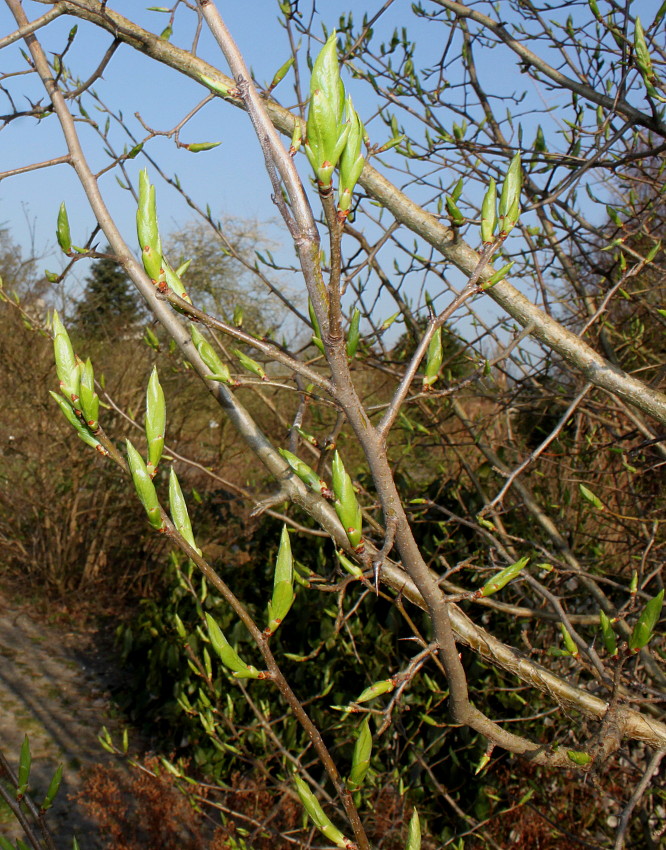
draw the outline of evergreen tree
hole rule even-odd
[[[94,262],[81,299],[78,304],[74,318],[74,323],[79,333],[88,337],[123,335],[131,333],[132,329],[141,320],[141,307],[128,277],[120,265],[111,257],[104,257]]]

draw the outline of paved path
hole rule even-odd
[[[99,850],[103,845],[96,829],[79,806],[66,798],[78,790],[81,782],[80,769],[87,764],[113,759],[101,748],[97,736],[102,726],[118,731],[121,723],[112,717],[103,667],[96,658],[93,635],[79,636],[63,629],[42,625],[23,608],[15,608],[0,594],[0,749],[16,771],[21,744],[26,733],[29,737],[33,763],[30,783],[36,802],[40,803],[59,762],[64,766],[63,784],[48,820],[53,832],[58,850],[72,850],[72,834],[76,833],[81,850]],[[0,810],[0,834],[11,840],[23,834],[4,805]]]

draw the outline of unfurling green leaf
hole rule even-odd
[[[146,409],[145,428],[148,447],[148,456],[147,469],[150,476],[154,478],[163,452],[166,423],[166,410],[164,394],[160,383],[156,366],[154,366],[148,384],[146,396]]]
[[[273,91],[284,78],[293,65],[295,60],[294,56],[290,56],[276,72],[267,91],[269,92]]]
[[[214,649],[220,658],[223,664],[231,670],[236,678],[259,678],[259,672],[254,666],[245,664],[233,648],[228,642],[218,625],[210,613],[206,612],[206,619],[208,627],[208,632],[211,643]]]
[[[56,233],[58,244],[65,254],[70,252],[72,247],[69,222],[66,207],[64,202],[62,202],[59,209],[57,220],[57,228]]]
[[[628,643],[629,647],[633,652],[637,652],[648,644],[652,636],[655,627],[660,617],[664,599],[664,588],[659,593],[648,602],[639,617],[633,629]]]
[[[515,261],[511,261],[495,272],[486,280],[482,283],[481,289],[485,291],[504,279],[515,263]]]
[[[141,169],[139,176],[139,186],[137,216],[137,233],[144,269],[153,282],[157,283],[164,280],[164,273],[162,267],[162,251],[159,233],[156,209],[155,188],[150,183],[146,169]]]
[[[336,450],[332,463],[332,487],[335,498],[334,507],[352,546],[358,547],[362,538],[362,514],[350,476],[346,471],[338,452]]]
[[[318,830],[330,841],[338,847],[344,850],[350,846],[350,842],[345,837],[341,831],[335,827],[328,817],[327,817],[317,799],[306,783],[299,776],[294,776],[294,781],[297,792],[304,808]]]
[[[340,550],[336,550],[336,556],[341,565],[348,573],[356,578],[360,578],[363,576],[363,572],[362,568],[353,562]]]
[[[290,609],[294,599],[293,582],[293,561],[288,531],[285,524],[282,530],[280,544],[275,569],[273,595],[268,604],[268,620],[267,633],[273,634],[283,621]]]
[[[176,528],[181,535],[191,547],[201,554],[201,550],[197,546],[194,539],[189,515],[184,497],[175,470],[171,466],[169,480],[169,503],[171,518]]]
[[[519,574],[529,562],[529,557],[523,557],[518,561],[502,570],[485,583],[481,589],[480,594],[483,597],[487,597],[497,592],[519,575]]]
[[[56,311],[54,311],[52,321],[54,352],[57,373],[62,393],[73,403],[78,402],[80,391],[80,365],[74,353],[69,336]]]
[[[358,790],[362,784],[369,767],[372,750],[372,735],[369,728],[370,715],[368,714],[361,723],[354,749],[352,760],[352,765],[348,780],[348,785],[352,791]]]
[[[338,193],[339,197],[338,208],[340,217],[344,218],[350,211],[353,191],[362,173],[365,161],[361,153],[364,130],[363,125],[353,106],[351,98],[348,96],[346,106],[346,117],[349,124],[349,130],[345,146],[340,157],[339,174],[340,175]]]
[[[126,439],[126,447],[129,467],[137,494],[148,516],[150,523],[155,529],[161,530],[165,527],[162,519],[159,502],[154,484],[148,472],[145,464],[140,454],[135,448],[129,439]]]

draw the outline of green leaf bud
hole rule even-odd
[[[523,557],[518,561],[511,565],[503,569],[484,584],[480,591],[480,597],[487,597],[497,592],[505,586],[517,576],[529,562],[529,557]]]
[[[588,488],[584,484],[579,484],[579,490],[583,498],[591,504],[598,510],[604,510],[604,506],[600,499]]]
[[[600,610],[599,614],[600,618],[600,626],[602,634],[602,638],[607,652],[612,656],[616,656],[618,654],[616,637],[612,627],[611,621],[603,610]]]
[[[90,358],[88,358],[82,368],[80,378],[80,403],[82,410],[83,416],[90,430],[95,433],[99,428],[99,397],[95,390],[94,375],[93,367]]]
[[[20,752],[18,776],[17,796],[23,796],[28,788],[31,765],[32,760],[31,755],[29,739],[28,735],[26,734],[23,741]]]
[[[317,799],[306,783],[299,776],[294,776],[294,781],[298,795],[302,803],[304,808],[318,830],[330,841],[336,846],[345,850],[350,847],[351,843],[343,834],[327,817]]]
[[[191,304],[191,298],[187,293],[180,277],[172,268],[164,256],[162,259],[162,270],[164,274],[164,280],[171,290],[182,299]]]
[[[50,391],[51,395],[58,404],[62,412],[65,417],[75,429],[77,434],[82,441],[106,455],[107,451],[102,447],[100,443],[92,433],[81,420],[72,407],[71,402],[62,396],[54,392]]]
[[[207,611],[205,615],[208,627],[208,633],[212,646],[220,658],[223,664],[231,670],[236,678],[259,678],[259,672],[254,666],[245,664],[230,644],[229,644],[214,618]]]
[[[289,151],[289,155],[293,157],[301,147],[303,138],[301,121],[296,120],[294,124]]]
[[[233,349],[233,353],[237,356],[242,366],[247,370],[261,378],[263,380],[268,380],[266,373],[261,364],[237,349]]]
[[[215,350],[208,342],[193,323],[190,327],[191,338],[198,352],[207,367],[211,370],[213,374],[208,378],[230,384],[236,383],[232,377],[228,367],[222,361]]]
[[[515,263],[516,262],[512,260],[501,268],[493,273],[488,279],[483,282],[481,289],[485,291],[504,279]]]
[[[268,634],[273,634],[285,618],[290,609],[294,599],[293,582],[293,561],[288,531],[285,524],[282,529],[280,545],[276,562],[273,593],[272,598],[268,604],[268,625],[266,630]]]
[[[577,657],[579,653],[578,647],[571,636],[564,623],[560,623],[560,628],[567,653],[573,657]]]
[[[152,479],[155,475],[163,453],[166,423],[166,410],[164,394],[160,383],[156,366],[154,366],[148,383],[146,395],[146,409],[145,428],[148,447],[148,455],[147,470]]]
[[[147,514],[151,525],[157,530],[163,530],[164,524],[161,514],[159,502],[154,484],[149,474],[142,457],[128,438],[126,444],[128,463],[137,494]]]
[[[336,556],[341,565],[348,573],[356,578],[360,578],[363,576],[363,572],[362,568],[347,558],[345,554],[340,550],[336,550]]]
[[[175,527],[188,544],[201,555],[201,551],[197,546],[194,539],[189,515],[184,497],[175,470],[171,466],[169,478],[169,500],[170,514]]]
[[[659,620],[663,604],[664,596],[664,588],[659,593],[648,602],[639,617],[633,629],[628,644],[631,651],[637,652],[648,644],[652,636],[654,628]]]
[[[639,17],[636,16],[634,38],[634,52],[636,63],[645,81],[653,83],[655,79],[651,59],[645,38],[644,30]]]
[[[499,212],[500,234],[504,239],[517,222],[520,214],[519,200],[522,187],[522,177],[521,158],[520,154],[516,154],[512,159],[503,184],[499,204]]]
[[[73,402],[78,401],[80,392],[80,367],[74,352],[69,336],[56,311],[53,312],[52,324],[56,369],[62,392]]]
[[[581,766],[587,765],[592,761],[592,757],[588,753],[581,751],[576,751],[571,750],[567,751],[568,758],[575,764]]]
[[[294,472],[307,486],[315,492],[326,497],[330,497],[331,492],[325,481],[318,476],[316,472],[303,461],[291,452],[285,449],[279,448],[278,451]]]
[[[396,683],[392,677],[388,679],[377,682],[365,689],[355,701],[358,704],[369,701],[381,695],[392,692],[395,689]]]
[[[60,787],[63,774],[63,765],[60,763],[54,774],[48,787],[46,795],[40,809],[41,813],[47,811],[52,805]]]
[[[137,232],[144,268],[149,277],[156,283],[163,278],[161,241],[159,235],[156,207],[155,192],[155,187],[150,183],[146,169],[141,169],[139,176],[139,186],[137,216]]]
[[[336,498],[334,503],[334,507],[352,546],[358,547],[362,538],[362,512],[357,500],[351,479],[345,468],[338,452],[336,450],[332,463],[332,488]]]
[[[421,846],[421,830],[419,816],[415,807],[408,828],[407,843],[406,841],[405,850],[420,850]]]
[[[348,779],[348,784],[351,790],[358,790],[362,784],[369,768],[372,750],[372,735],[369,728],[370,715],[366,715],[360,726],[353,753],[351,770]]]
[[[71,240],[70,229],[66,207],[64,202],[62,202],[59,209],[57,220],[57,225],[56,234],[58,243],[63,252],[67,254],[71,251],[72,245]]]
[[[268,88],[268,92],[272,92],[284,78],[294,63],[295,58],[291,55],[276,72]]]
[[[448,213],[452,223],[455,226],[459,226],[463,224],[465,220],[465,216],[463,215],[454,199],[450,196],[446,196],[445,201]]]
[[[481,205],[481,240],[484,245],[489,245],[493,240],[497,223],[497,187],[495,183],[495,178],[491,177]]]
[[[361,153],[361,149],[364,136],[363,124],[353,106],[350,96],[346,104],[346,112],[349,129],[345,146],[340,157],[339,174],[339,195],[338,210],[342,217],[347,215],[351,206],[353,190],[360,177],[364,167],[365,160]]]
[[[185,144],[183,147],[190,152],[197,153],[207,151],[215,148],[221,144],[221,142],[207,142],[203,143],[193,143]]]
[[[353,312],[346,343],[346,352],[347,356],[350,360],[353,359],[357,350],[360,337],[360,330],[359,332],[361,314],[359,309],[355,308]]]
[[[425,374],[423,380],[424,389],[429,390],[437,380],[443,359],[442,336],[442,330],[439,326],[435,331],[430,342],[426,359]]]
[[[225,83],[217,81],[212,78],[205,75],[200,75],[199,79],[205,85],[217,94],[221,95],[223,97],[236,97],[236,90],[227,86]]]

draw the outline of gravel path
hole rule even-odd
[[[79,635],[39,623],[23,608],[16,608],[0,594],[0,749],[16,771],[21,744],[26,733],[29,737],[33,763],[30,785],[37,803],[41,801],[55,770],[61,762],[64,767],[64,778],[56,802],[48,817],[58,850],[71,850],[73,833],[77,836],[81,850],[100,850],[103,845],[96,828],[79,805],[67,798],[81,786],[81,768],[87,764],[115,760],[101,748],[97,736],[102,726],[109,728],[118,742],[121,721],[113,715],[108,694],[110,679],[108,662],[101,661],[94,645],[94,635]],[[4,805],[0,810],[0,835],[11,840],[22,836],[22,832]]]

